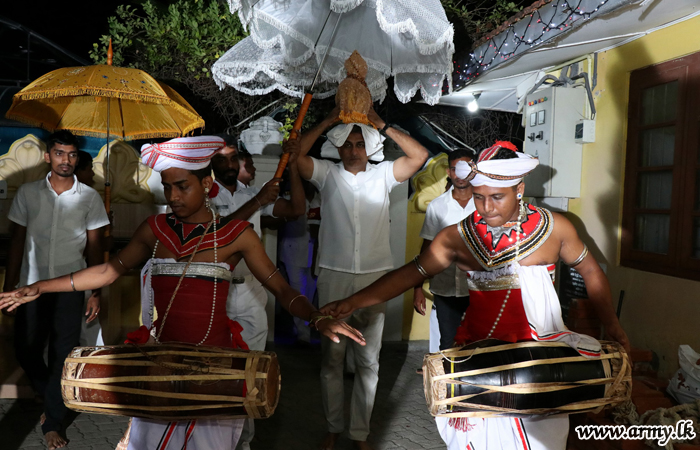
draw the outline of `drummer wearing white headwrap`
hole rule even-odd
[[[225,305],[229,287],[228,272],[242,261],[246,261],[251,272],[291,314],[313,324],[325,337],[338,343],[340,335],[347,336],[362,345],[362,336],[344,322],[324,316],[303,296],[289,286],[266,254],[263,246],[248,222],[218,215],[206,200],[213,184],[210,163],[211,156],[223,146],[223,140],[214,136],[178,139],[143,147],[143,162],[160,172],[166,199],[173,212],[149,217],[136,230],[129,243],[108,262],[52,279],[39,281],[11,292],[0,293],[0,309],[14,309],[25,303],[32,302],[42,293],[82,291],[104,287],[131,270],[141,266],[142,300],[142,328],[128,335],[127,344],[144,344],[150,341],[186,343],[196,345],[248,349],[241,336],[241,325],[227,319]],[[218,418],[175,421],[148,419],[135,417],[119,448],[131,450],[157,449],[230,450],[235,448],[243,425],[243,420]],[[187,272],[180,277],[183,261],[189,261]]]
[[[141,159],[143,164],[151,168],[157,172],[162,172],[170,168],[181,168],[193,171],[208,167],[214,154],[225,145],[224,140],[216,136],[200,136],[196,137],[186,137],[173,139],[162,143],[154,144],[144,144],[141,149]]]
[[[552,340],[566,343],[585,357],[594,357],[601,349],[597,340],[568,331],[564,325],[558,300],[552,281],[554,264],[560,260],[576,269],[583,278],[591,301],[611,338],[618,341],[629,351],[629,342],[613,311],[609,284],[602,270],[579,237],[574,227],[564,216],[523,202],[524,186],[523,178],[538,165],[537,159],[519,152],[510,142],[497,142],[494,146],[482,151],[476,162],[459,164],[455,170],[458,177],[471,180],[476,211],[458,224],[446,228],[437,235],[430,246],[410,263],[384,276],[367,288],[348,298],[326,306],[322,310],[341,318],[346,317],[358,308],[365,308],[382,303],[444,270],[453,262],[466,274],[470,291],[470,303],[455,340],[458,345],[494,338],[510,342]],[[437,418],[438,430],[450,450],[469,448],[486,449],[503,449],[564,450],[568,433],[568,416],[529,418],[456,419]],[[507,286],[507,292],[494,289],[492,285]]]
[[[319,235],[318,280],[319,306],[350,295],[374,281],[393,267],[389,231],[389,195],[392,189],[418,171],[428,157],[428,151],[411,137],[387,124],[371,108],[367,116],[371,125],[351,123],[337,125],[327,133],[328,139],[322,149],[322,156],[342,160],[336,164],[326,160],[309,157],[306,153],[323,132],[339,121],[337,108],[316,127],[303,135],[300,155],[297,162],[300,174],[319,189],[321,200],[321,223]],[[378,305],[362,311],[350,318],[348,322],[362,331],[367,341],[366,347],[353,346],[355,362],[355,377],[348,435],[360,449],[370,448],[366,442],[378,377],[378,359],[383,329],[385,305]],[[343,367],[348,340],[343,340],[340,346],[322,345],[323,357],[321,375],[323,405],[329,431],[321,445],[321,449],[332,449],[339,435],[345,428],[343,413]],[[381,161],[384,137],[392,138],[406,154],[394,161],[369,164],[369,160]]]

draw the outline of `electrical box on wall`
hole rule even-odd
[[[586,90],[581,88],[550,87],[528,95],[524,111],[526,122],[524,152],[539,158],[540,165],[525,179],[525,195],[533,197],[562,197],[575,198],[580,196],[582,149],[582,144],[576,141],[577,124],[583,123],[586,100]],[[590,130],[590,125],[586,128],[581,128],[581,132]]]

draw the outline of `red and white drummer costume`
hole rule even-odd
[[[600,352],[600,344],[595,339],[568,331],[563,323],[559,301],[553,285],[554,265],[522,266],[518,263],[542,246],[552,233],[553,215],[545,209],[521,203],[519,220],[496,227],[489,226],[477,211],[459,223],[458,230],[464,243],[484,270],[467,272],[470,295],[470,305],[456,336],[456,344],[461,345],[489,338],[512,342],[534,340],[566,342],[584,356],[597,356]],[[568,415],[527,419],[513,418],[462,419],[436,418],[438,429],[449,450],[491,450],[495,449],[552,450],[565,450],[569,427]],[[538,165],[537,159],[519,152],[516,159],[490,160],[500,147],[510,148],[507,143],[498,143],[493,147],[483,151],[476,163],[458,162],[456,175],[461,178],[473,177],[470,184],[477,186],[507,187],[519,184],[525,176]]]
[[[174,214],[162,214],[148,218],[148,223],[157,240],[152,257],[142,269],[142,320],[145,328],[151,330],[150,335],[159,336],[159,342],[174,342],[248,349],[240,336],[241,326],[229,320],[226,314],[226,302],[232,274],[229,264],[217,261],[211,262],[191,262],[173,300],[164,324],[163,320],[187,261],[199,243],[198,252],[219,248],[231,244],[250,224],[244,221],[220,217],[207,229],[208,223],[194,224],[180,222]],[[191,420],[172,422],[132,418],[128,450],[205,449],[234,449],[240,436],[243,420]],[[145,146],[142,150],[142,161],[159,172],[173,167],[196,170],[207,166],[215,152],[224,145],[223,140],[216,137],[204,136],[193,138],[179,138],[160,144]],[[155,257],[158,246],[163,246],[175,255],[177,259]],[[130,339],[143,342],[149,337],[142,326],[141,333],[130,334]],[[154,310],[158,316],[154,322]]]

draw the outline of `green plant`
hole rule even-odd
[[[204,117],[210,128],[219,129],[234,124],[282,95],[276,94],[254,97],[243,94],[231,88],[220,90],[212,78],[211,65],[228,50],[247,35],[236,14],[231,14],[227,7],[216,0],[179,0],[163,8],[148,0],[139,7],[124,5],[118,7],[115,16],[108,18],[109,34],[101,37],[99,43],[94,44],[90,56],[95,63],[105,63],[108,43],[112,38],[114,53],[113,65],[142,69],[157,79],[184,85],[193,95],[186,97]]]
[[[457,27],[463,29],[471,42],[466,45],[470,45],[497,27],[514,14],[522,9],[521,1],[517,2],[506,0],[441,0],[448,19]],[[467,51],[472,49],[457,47],[457,51]],[[456,40],[455,45],[459,44]]]

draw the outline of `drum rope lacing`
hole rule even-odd
[[[515,256],[514,260],[517,265],[518,261],[520,240],[520,233],[522,220],[527,214],[524,203],[521,198],[519,204],[518,218],[516,224],[516,233]],[[507,292],[498,314],[490,330],[485,339],[490,339],[492,336],[501,318],[511,294],[511,289],[509,288]],[[467,361],[477,353],[476,351],[467,358],[459,361],[452,360],[444,354],[440,349],[440,353],[446,361],[455,364],[459,364]]]

